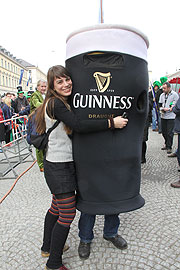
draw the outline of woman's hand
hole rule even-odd
[[[116,128],[120,128],[120,129],[125,127],[127,125],[128,121],[128,119],[121,117],[123,116],[118,116],[114,118],[113,117],[114,123],[114,127]]]

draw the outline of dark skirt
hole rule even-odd
[[[52,194],[60,194],[69,192],[74,191],[77,189],[75,167],[74,162],[50,162],[46,160],[44,160],[44,173],[47,184]]]

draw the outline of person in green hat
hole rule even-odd
[[[160,149],[163,150],[167,150],[167,154],[171,154],[172,152],[172,148],[174,132],[173,133],[175,119],[176,115],[175,114],[172,110],[173,107],[176,103],[179,98],[178,94],[174,91],[171,88],[171,86],[169,82],[164,82],[162,88],[163,88],[163,92],[160,96],[159,101],[161,116],[162,134],[165,142],[165,145]]]
[[[27,94],[27,99],[29,104],[30,104],[31,94],[29,91]]]
[[[14,102],[14,107],[15,113],[19,114],[19,112],[25,109],[28,104],[27,98],[24,95],[24,91],[22,90],[22,86],[18,86],[17,88],[18,92],[17,93],[17,97]]]
[[[154,81],[153,86],[153,88],[150,95],[150,99],[151,99],[153,104],[152,113],[152,130],[155,131],[159,131],[157,132],[161,133],[161,120],[159,106],[159,98],[163,91],[162,92],[161,83],[158,81]]]

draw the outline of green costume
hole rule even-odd
[[[44,100],[42,94],[37,90],[31,95],[30,106],[30,111],[31,113],[42,104]],[[36,149],[36,156],[38,165],[41,170],[43,167],[43,160],[44,156],[43,154],[43,150],[40,150]]]
[[[44,166],[43,165],[44,154],[43,156],[43,150],[40,150],[36,149],[36,156],[38,165],[41,170]]]
[[[42,104],[44,100],[42,94],[37,90],[32,94],[30,102],[30,111],[31,113]]]

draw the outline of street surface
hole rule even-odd
[[[63,259],[64,264],[71,270],[145,270],[180,270],[180,189],[170,188],[170,183],[178,179],[178,164],[176,158],[168,158],[166,152],[161,150],[163,143],[162,135],[150,130],[147,154],[147,163],[142,165],[142,176],[141,193],[146,202],[145,206],[137,211],[121,214],[121,224],[118,232],[128,241],[128,249],[122,251],[115,248],[111,243],[104,240],[102,236],[103,226],[103,216],[97,216],[96,223],[94,230],[95,237],[91,247],[91,253],[90,258],[84,261],[79,258],[77,250],[79,242],[78,233],[78,225],[79,211],[71,227],[67,242],[71,248],[64,254]],[[40,250],[42,242],[43,227],[44,217],[50,204],[51,198],[48,187],[47,187],[42,173],[40,172],[36,163],[26,174],[21,177],[13,190],[0,206],[0,270],[38,270],[45,269],[45,264],[47,259],[41,257]],[[15,179],[0,179],[0,198],[2,198],[10,188]],[[32,161],[21,164],[16,167],[16,171],[19,175],[32,164]],[[174,150],[177,145],[177,134],[174,137]]]

